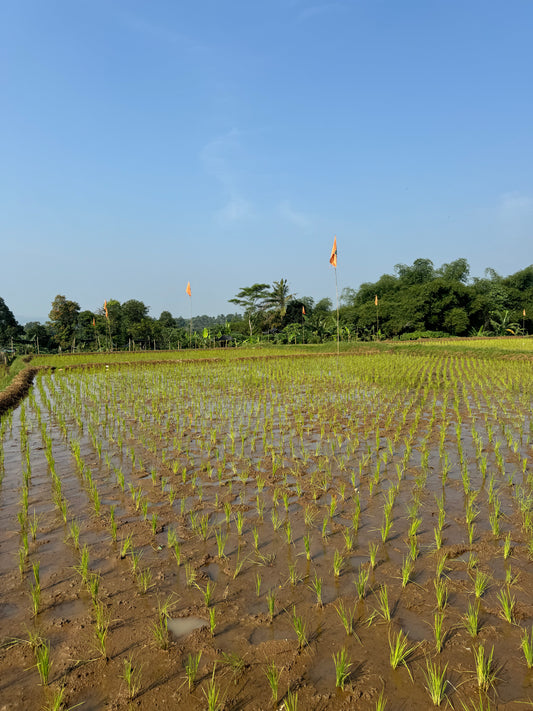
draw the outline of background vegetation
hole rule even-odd
[[[291,292],[288,282],[283,278],[271,284],[257,283],[240,288],[231,302],[242,310],[242,315],[235,313],[193,316],[192,321],[164,310],[157,319],[149,315],[149,306],[134,298],[123,303],[113,299],[107,301],[107,318],[103,307],[97,311],[81,310],[79,304],[59,294],[54,298],[47,323],[31,322],[20,326],[4,300],[0,297],[0,347],[5,354],[120,350],[156,350],[254,344],[268,342],[279,344],[318,344],[337,339],[336,307],[328,297],[316,300],[308,296],[299,297]],[[394,339],[407,340],[431,337],[489,335],[497,336],[522,335],[531,332],[533,308],[533,264],[505,278],[488,268],[483,278],[471,278],[468,262],[462,258],[435,268],[431,260],[419,258],[412,265],[396,264],[393,274],[384,274],[375,282],[364,283],[356,290],[348,286],[342,291],[339,313],[341,341]]]

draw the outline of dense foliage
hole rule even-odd
[[[0,298],[0,347],[8,348],[12,341],[19,351],[142,349],[166,349],[221,346],[269,340],[278,343],[320,343],[337,338],[337,308],[328,297],[317,301],[308,296],[299,297],[291,293],[286,278],[271,284],[257,283],[241,288],[230,302],[243,309],[243,315],[195,316],[191,320],[163,311],[158,319],[149,315],[149,308],[141,301],[133,299],[122,303],[111,298],[99,311],[80,310],[80,305],[60,294],[53,300],[47,324],[29,322],[22,328]],[[339,313],[339,334],[342,341],[388,338],[412,339],[427,337],[485,335],[521,335],[532,331],[533,297],[533,264],[505,278],[488,268],[483,278],[470,278],[469,264],[464,257],[436,268],[431,260],[419,258],[411,265],[397,264],[393,274],[384,274],[375,282],[362,283],[358,290],[348,287],[342,291]]]

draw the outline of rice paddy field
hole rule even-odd
[[[273,352],[248,358],[233,355],[149,363],[92,362],[91,367],[42,369],[24,401],[0,420],[0,709],[178,709],[263,710],[418,709],[519,710],[533,707],[533,371],[529,340],[513,349],[416,347],[285,357]]]

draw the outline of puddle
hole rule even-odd
[[[259,627],[253,631],[249,638],[250,644],[256,646],[265,642],[281,640],[287,641],[288,637],[287,630],[278,630],[272,625],[268,625]]]
[[[208,622],[204,619],[191,616],[189,617],[169,619],[168,622],[168,630],[178,639],[188,635],[195,630],[208,625]]]
[[[202,569],[206,574],[209,578],[211,580],[215,582],[218,580],[220,569],[218,563],[210,563],[205,566]]]

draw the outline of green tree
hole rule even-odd
[[[248,321],[250,336],[251,338],[253,334],[253,327],[257,325],[259,321],[259,317],[262,313],[264,309],[264,302],[269,293],[269,284],[263,283],[256,283],[251,286],[241,288],[235,297],[228,302],[237,305],[244,309],[245,316]]]
[[[78,317],[80,310],[79,304],[73,301],[69,300],[63,295],[57,295],[53,301],[51,310],[49,316],[54,342],[61,348],[67,348],[73,345],[78,324]]]
[[[47,328],[39,322],[33,321],[35,322],[29,322],[25,324],[24,329],[26,340],[32,342],[37,350],[37,343],[40,349],[46,349],[49,347],[50,339],[50,334]]]
[[[7,346],[11,344],[11,339],[19,338],[23,334],[23,330],[16,320],[14,315],[5,303],[4,299],[0,297],[0,346]]]
[[[470,273],[470,268],[466,259],[464,258],[460,258],[448,264],[444,263],[435,273],[446,281],[459,282],[466,284]]]
[[[467,332],[469,325],[469,318],[465,309],[460,307],[454,307],[447,312],[444,318],[444,329],[451,334],[459,336],[463,335]]]

